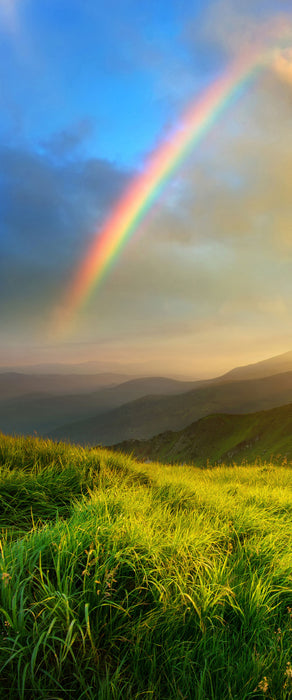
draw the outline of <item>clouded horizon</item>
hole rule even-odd
[[[292,12],[287,1],[246,1],[217,0],[201,2],[110,0],[103,7],[91,0],[0,0],[0,62],[1,80],[0,153],[1,244],[0,267],[1,303],[1,365],[41,362],[73,362],[96,360],[109,369],[118,367],[129,372],[154,373],[197,377],[218,374],[236,365],[255,362],[291,349],[292,269],[292,153],[291,130],[292,104]],[[60,339],[52,334],[50,318],[90,243],[121,196],[184,112],[222,72],[264,35],[274,48],[269,62],[235,98],[175,172],[103,280],[82,309],[70,337]],[[284,36],[273,45],[271,31]]]

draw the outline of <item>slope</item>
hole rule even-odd
[[[172,463],[194,463],[198,465],[237,461],[272,460],[292,462],[292,404],[277,408],[245,415],[215,414],[200,419],[181,431],[167,431],[145,441],[131,440],[112,446],[112,449],[130,454],[140,459]]]
[[[249,365],[236,367],[222,376],[219,380],[229,381],[250,379],[255,378],[265,377],[287,372],[292,371],[292,350],[285,353],[256,363],[254,363]]]
[[[140,464],[128,457],[103,450],[90,450],[28,438],[15,440],[0,436],[1,555],[0,560],[0,675],[2,700],[45,700],[79,698],[90,700],[178,700],[280,699],[290,700],[292,691],[291,650],[292,505],[291,468],[271,465],[269,469],[254,466],[207,469]]]
[[[126,404],[114,410],[87,420],[65,425],[50,434],[55,439],[68,439],[73,442],[85,444],[111,444],[134,438],[140,439],[147,438],[167,430],[178,430],[187,426],[192,422],[204,416],[214,413],[245,413],[267,409],[290,403],[292,398],[292,371],[287,373],[259,379],[253,379],[242,381],[210,383],[176,396],[149,396]]]
[[[0,397],[0,429],[5,433],[31,434],[35,432],[43,434],[56,428],[66,422],[90,418],[93,414],[96,416],[123,404],[148,394],[162,394],[166,395],[179,393],[197,385],[197,382],[186,382],[160,377],[150,377],[130,380],[116,386],[102,388],[97,391],[85,392],[78,394],[52,395],[40,391],[42,386],[48,389],[50,376],[47,383],[43,384],[43,380],[38,377],[29,378],[29,382],[26,386],[21,375],[21,383],[16,382],[8,383],[9,391],[19,391],[25,387],[35,387],[34,393],[16,396],[4,399]],[[63,375],[60,379],[60,385],[64,387],[67,377]],[[52,380],[52,394],[54,393],[55,384]],[[0,378],[0,389],[1,387],[1,380],[7,376],[3,374]],[[80,380],[84,379],[81,375]]]

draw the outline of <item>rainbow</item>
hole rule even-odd
[[[70,326],[77,313],[89,298],[93,290],[101,281],[127,242],[136,230],[139,224],[173,173],[188,154],[199,142],[229,104],[241,93],[242,89],[267,62],[267,51],[259,50],[242,57],[210,86],[204,92],[184,114],[171,138],[161,144],[146,165],[143,172],[136,177],[116,205],[102,227],[96,233],[90,246],[72,278],[62,302],[55,311],[54,320],[55,329],[62,333]]]

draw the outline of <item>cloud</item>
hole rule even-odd
[[[275,53],[273,63],[273,68],[276,74],[280,79],[280,80],[289,85],[292,86],[292,48],[287,49],[282,51],[278,50]]]
[[[226,359],[226,370],[236,354],[238,363],[247,361],[248,351],[252,362],[257,347],[258,359],[289,347],[292,300],[291,264],[292,246],[291,224],[292,218],[291,191],[292,171],[291,130],[291,50],[286,46],[273,53],[273,62],[223,114],[185,162],[123,250],[101,286],[96,290],[78,318],[75,337],[85,344],[95,343],[103,349],[105,359],[119,355],[130,363],[146,354],[150,366],[165,372],[178,365],[178,357],[191,374],[196,358],[200,359],[201,367],[215,356]],[[92,121],[82,120],[54,134],[34,150],[26,145],[1,149],[0,197],[4,204],[0,262],[0,291],[2,307],[2,331],[22,339],[31,337],[37,327],[45,338],[47,324],[55,304],[61,299],[78,261],[83,258],[90,240],[128,184],[133,174],[106,159],[86,157],[86,140],[92,133]],[[180,41],[186,48],[187,58],[173,54],[176,65],[168,61],[169,50],[146,39],[141,46],[139,38],[124,54],[136,59],[137,70],[150,71],[155,99],[168,95],[183,101],[192,91],[193,70],[197,78],[201,70],[206,81],[242,49],[253,45],[264,27],[268,38],[267,2],[222,0],[207,4],[200,25],[189,22]]]
[[[50,138],[44,141],[40,144],[49,155],[61,160],[67,157],[72,158],[76,158],[76,152],[83,148],[84,142],[93,135],[94,129],[94,125],[92,121],[88,119],[82,119],[72,126],[68,128],[53,134]]]
[[[275,44],[292,38],[292,14],[287,6],[283,11],[279,8],[272,6],[269,0],[244,0],[216,0],[208,4],[199,27],[193,23],[188,23],[185,31],[190,42],[194,48],[203,46],[205,53],[208,49],[213,54],[217,46],[217,51],[221,51],[225,59],[229,61],[241,53],[253,53],[256,47],[273,48]]]
[[[178,347],[184,348],[192,342],[214,343],[232,340],[232,346],[238,352],[242,343],[255,343],[259,348],[264,336],[271,349],[271,335],[280,344],[291,340],[292,286],[291,273],[292,251],[292,206],[291,202],[292,152],[290,148],[291,100],[287,98],[287,86],[271,70],[262,73],[255,85],[243,95],[241,100],[227,111],[204,144],[189,157],[168,189],[134,236],[101,289],[97,290],[83,314],[82,328],[85,336],[89,327],[102,338],[115,336],[117,343],[127,336],[134,343],[137,335],[141,338],[167,337]]]
[[[0,154],[2,169],[0,180],[0,198],[3,203],[0,245],[0,292],[2,299],[2,323],[21,325],[25,307],[26,322],[30,327],[43,316],[46,308],[53,305],[53,301],[65,286],[66,280],[85,251],[93,235],[116,199],[124,189],[130,174],[107,161],[100,159],[81,160],[53,159],[46,153],[37,153],[27,148],[2,147]],[[67,136],[63,133],[60,138],[63,146]],[[58,154],[68,151],[62,147],[58,149]]]

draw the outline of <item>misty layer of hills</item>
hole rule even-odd
[[[79,442],[85,444],[95,444],[100,443],[106,445],[126,439],[137,438],[148,438],[160,432],[167,430],[179,430],[201,417],[216,413],[246,413],[270,408],[290,403],[292,395],[292,372],[265,378],[243,381],[215,383],[174,396],[148,396],[126,404],[109,412],[68,425],[54,431],[51,436],[58,439],[67,439],[72,442]]]
[[[185,391],[196,384],[196,382],[181,382],[174,380],[160,377],[135,379],[117,383],[112,386],[103,386],[101,381],[105,381],[105,376],[97,377],[77,376],[79,383],[79,393],[76,393],[76,375],[60,376],[56,375],[28,376],[10,373],[10,375],[0,374],[0,429],[5,433],[31,434],[35,432],[42,436],[68,422],[100,416],[115,408],[148,394],[173,395]],[[25,393],[24,389],[25,384],[28,388]]]
[[[16,434],[37,434],[84,444],[102,444],[107,445],[130,439],[149,438],[166,430],[181,430],[194,421],[210,414],[219,413],[239,414],[263,410],[290,403],[292,399],[292,351],[256,364],[234,369],[221,377],[202,381],[181,381],[159,377],[150,377],[131,379],[122,374],[96,373],[88,374],[88,365],[76,367],[69,373],[63,370],[56,374],[56,367],[52,366],[46,372],[44,367],[32,368],[30,372],[6,372],[0,369],[0,430],[5,433]]]

